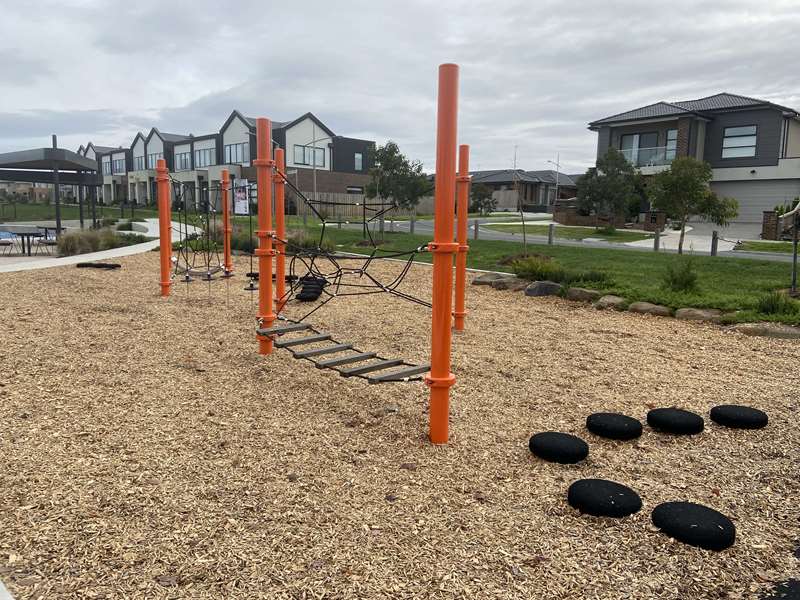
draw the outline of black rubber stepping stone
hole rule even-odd
[[[586,424],[587,429],[596,435],[607,438],[619,440],[630,440],[640,437],[642,433],[642,425],[640,421],[634,418],[618,413],[595,413],[587,417]]]
[[[76,268],[91,268],[112,270],[121,268],[121,264],[115,263],[93,262],[81,262],[76,264]]]
[[[651,516],[653,524],[669,536],[687,544],[710,550],[720,551],[729,547],[735,542],[736,530],[734,525],[729,518],[717,511],[702,505],[689,502],[666,502],[655,507]]]
[[[710,416],[713,421],[721,425],[732,428],[743,429],[758,429],[766,427],[768,423],[768,415],[763,411],[750,407],[738,405],[720,405],[711,409]]]
[[[800,600],[800,580],[790,579],[777,585],[768,596],[762,596],[762,600]]]
[[[620,518],[636,513],[641,509],[642,503],[638,494],[630,488],[621,484],[612,481],[600,479],[582,479],[573,483],[568,489],[568,501],[570,505],[583,513],[598,516]]]
[[[680,435],[692,435],[701,433],[704,428],[704,419],[698,414],[685,410],[673,408],[659,408],[648,411],[647,418],[647,422],[652,428],[662,432]]]
[[[545,460],[562,464],[574,464],[586,458],[590,449],[585,441],[576,436],[564,433],[551,431],[539,433],[532,436],[529,441],[529,449],[535,455]]]

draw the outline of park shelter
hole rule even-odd
[[[61,232],[60,185],[78,185],[79,214],[82,228],[84,217],[84,192],[89,189],[93,221],[96,220],[95,205],[98,183],[97,162],[66,149],[57,148],[56,136],[53,136],[53,146],[49,148],[40,148],[10,152],[0,154],[0,181],[41,183],[53,185],[53,200],[55,207],[57,231]]]

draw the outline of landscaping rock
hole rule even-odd
[[[509,275],[500,273],[492,272],[488,272],[480,275],[472,280],[472,285],[491,285],[493,281],[509,277]]]
[[[623,310],[626,300],[621,297],[613,295],[605,295],[600,297],[595,304],[596,309],[606,309]]]
[[[642,506],[641,499],[635,491],[628,487],[612,481],[600,479],[584,479],[574,482],[568,489],[568,501],[570,505],[583,513],[598,516],[617,518],[621,518],[639,511]]]
[[[560,294],[563,285],[549,281],[538,281],[530,284],[525,288],[525,296],[552,296]]]
[[[729,329],[735,331],[751,336],[760,336],[781,339],[800,339],[800,328],[790,326],[776,323],[744,323],[731,326]]]
[[[585,302],[593,302],[599,299],[602,295],[599,291],[584,288],[572,287],[566,291],[566,297],[568,300]]]
[[[629,305],[628,310],[635,313],[655,315],[656,316],[665,316],[667,317],[672,316],[672,311],[667,307],[646,302],[635,302]]]
[[[675,318],[685,320],[701,321],[708,322],[719,323],[721,318],[721,311],[714,309],[682,308],[675,311]]]
[[[528,286],[528,281],[514,277],[507,277],[500,279],[496,279],[491,282],[491,287],[498,290],[507,290],[518,291],[524,289]]]

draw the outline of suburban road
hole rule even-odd
[[[570,240],[557,238],[556,245],[588,248],[623,249],[621,250],[653,252],[652,247],[633,246],[597,240],[589,241]],[[486,228],[485,224],[509,221],[519,222],[519,216],[508,219],[479,219],[479,239],[484,240],[511,241],[522,242],[522,234],[513,234]],[[718,256],[781,262],[791,262],[792,254],[785,253],[746,252],[720,249]],[[750,224],[734,224],[720,233],[722,240],[736,241],[740,239],[758,240],[759,225]],[[710,240],[711,232],[715,227],[704,223],[692,224],[693,230],[686,242],[696,239]],[[433,219],[420,219],[415,222],[415,234],[433,236]],[[410,221],[394,221],[394,231],[409,232]],[[528,234],[527,241],[536,244],[547,244],[547,237]],[[475,218],[470,218],[469,239],[473,239]],[[694,255],[710,255],[709,250],[691,250]],[[676,253],[676,249],[662,249],[661,252]],[[385,225],[385,231],[391,230],[388,220]],[[350,228],[361,228],[361,225],[349,225]],[[703,245],[711,245],[709,240]],[[538,223],[532,219],[531,224]]]

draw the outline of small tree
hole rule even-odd
[[[637,175],[632,164],[628,162],[620,151],[611,147],[606,154],[598,160],[596,166],[587,170],[586,174],[579,178],[577,184],[578,188],[577,197],[580,210],[608,218],[609,229],[614,230],[616,217],[621,214],[625,214],[627,208],[632,202],[637,201],[636,186]]]
[[[422,163],[418,161],[410,161],[401,153],[397,144],[390,140],[384,146],[380,146],[374,151],[373,160],[374,165],[370,170],[371,181],[366,187],[365,193],[368,198],[382,197],[390,198],[402,208],[411,209],[417,205],[422,197],[431,193],[432,183],[422,171]]]
[[[651,193],[653,206],[665,212],[669,217],[678,221],[680,225],[680,235],[677,253],[682,255],[686,223],[692,217],[698,217],[724,227],[738,215],[738,202],[731,198],[720,198],[708,187],[712,176],[712,169],[709,163],[690,157],[679,157],[672,161],[670,168],[655,175]]]
[[[477,211],[482,215],[490,213],[494,211],[497,205],[497,201],[493,196],[493,192],[491,188],[485,184],[478,183],[471,186],[471,200],[470,211],[474,212]]]

